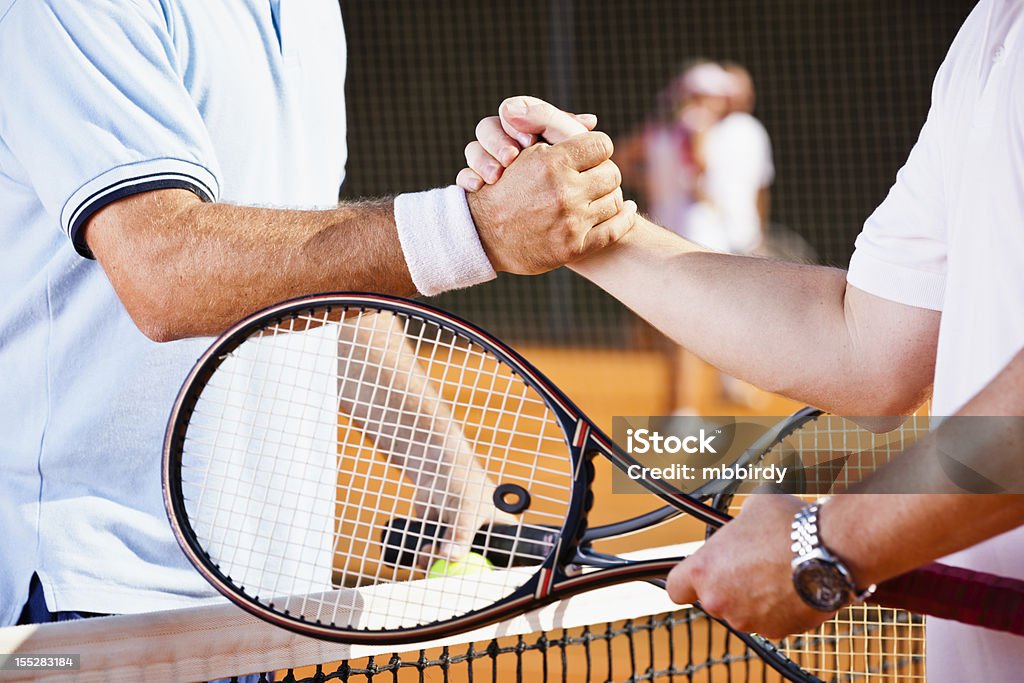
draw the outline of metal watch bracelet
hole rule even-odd
[[[793,565],[795,571],[804,560],[816,554],[824,555],[828,560],[848,582],[851,599],[854,604],[862,603],[876,591],[876,584],[871,584],[863,590],[858,590],[848,569],[843,561],[824,544],[819,533],[819,512],[829,497],[823,497],[816,502],[802,508],[795,514],[791,527],[792,550],[794,554]]]

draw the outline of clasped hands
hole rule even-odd
[[[633,228],[637,204],[622,199],[620,171],[612,161],[613,141],[603,132],[593,132],[597,118],[591,115],[571,115],[539,99],[521,96],[504,100],[497,115],[482,119],[475,130],[477,138],[466,147],[467,168],[458,173],[457,183],[466,190],[468,203],[485,251],[495,270],[526,275],[542,273],[582,258],[619,240]]]

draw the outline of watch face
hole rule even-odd
[[[816,609],[823,611],[835,611],[849,602],[851,598],[851,587],[849,581],[833,563],[816,558],[807,560],[799,565],[794,572],[793,579],[795,588],[799,595],[810,605]]]

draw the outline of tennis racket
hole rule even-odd
[[[637,463],[588,420],[557,387],[507,345],[466,321],[422,303],[373,294],[329,294],[283,302],[241,321],[217,340],[192,369],[175,403],[165,440],[163,469],[165,501],[174,533],[190,561],[218,591],[256,616],[302,634],[343,642],[407,643],[463,632],[583,591],[624,581],[661,579],[682,557],[634,561],[593,551],[590,542],[638,530],[685,513],[715,529],[728,521],[727,504],[738,491],[734,482],[713,483],[688,495],[663,480],[646,479],[640,483],[668,506],[624,523],[593,528],[588,524],[595,458],[605,458],[620,469]],[[501,570],[427,579],[425,569],[469,549],[504,558]],[[795,680],[819,680],[776,646],[748,633],[742,635],[771,665]],[[924,611],[952,618],[963,617],[963,605],[931,600]],[[767,443],[750,459],[774,452]],[[933,575],[914,576],[934,587]],[[978,622],[991,618],[974,610]],[[782,431],[769,439],[783,443]]]

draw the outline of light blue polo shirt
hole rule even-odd
[[[323,0],[0,0],[0,317],[0,625],[14,622],[25,599],[32,573],[40,574],[50,610],[137,612],[177,606],[213,594],[180,553],[168,527],[162,503],[159,469],[162,437],[172,401],[186,373],[209,340],[154,344],[137,331],[81,238],[82,227],[96,210],[125,195],[161,188],[186,188],[205,200],[280,207],[321,208],[335,205],[346,162],[344,93],[345,45],[338,2]]]

